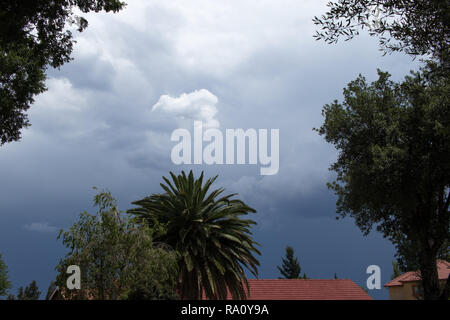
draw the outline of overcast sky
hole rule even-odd
[[[365,238],[350,218],[336,221],[335,197],[325,186],[333,177],[328,168],[336,157],[336,151],[311,129],[322,123],[321,109],[323,105],[341,97],[342,89],[361,73],[370,80],[376,80],[376,68],[389,71],[397,81],[418,65],[402,53],[382,57],[376,39],[363,35],[354,40],[333,45],[315,41],[313,17],[326,12],[326,1],[310,0],[227,0],[163,0],[141,1],[128,0],[128,6],[118,14],[84,14],[90,23],[88,29],[81,34],[75,31],[74,60],[59,70],[48,70],[47,92],[38,96],[28,115],[33,126],[23,132],[22,140],[0,148],[0,251],[9,268],[14,289],[36,279],[44,296],[56,273],[54,269],[65,250],[56,238],[59,229],[68,227],[84,209],[92,213],[93,186],[110,189],[123,210],[130,208],[133,201],[160,190],[161,177],[169,172],[193,169],[196,174],[204,170],[209,177],[219,174],[215,187],[225,187],[228,193],[239,193],[239,197],[258,211],[251,217],[259,223],[253,230],[255,239],[261,243],[260,278],[278,278],[278,266],[287,244],[293,247],[304,272],[311,278],[348,278],[365,285],[367,265],[376,264],[381,267],[383,285],[391,277],[394,252],[392,245],[379,234],[374,233]],[[170,152],[175,143],[169,140],[175,128],[190,128],[194,120],[201,120],[208,126],[222,130],[237,128],[280,129],[280,166],[277,175],[260,176],[259,165],[202,165],[178,166],[171,163]],[[387,290],[370,291],[374,298],[388,298]]]

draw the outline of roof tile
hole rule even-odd
[[[250,295],[246,298],[249,300],[373,300],[365,291],[349,279],[249,279]],[[232,299],[229,294],[227,299]]]
[[[404,282],[408,282],[417,281],[421,280],[420,271],[411,271],[403,274],[398,277],[395,278],[384,285],[386,287],[398,286],[402,286]],[[450,263],[444,260],[437,260],[436,265],[437,263],[437,268],[439,280],[446,280],[448,277],[450,273]]]

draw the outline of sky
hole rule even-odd
[[[350,218],[336,220],[335,197],[325,184],[334,178],[328,168],[336,159],[337,151],[314,131],[323,121],[321,110],[324,105],[342,97],[342,89],[360,74],[372,82],[377,76],[377,68],[391,72],[393,80],[400,80],[418,64],[401,53],[383,56],[379,49],[377,39],[364,34],[351,41],[330,45],[312,38],[316,28],[311,19],[326,12],[326,1],[310,0],[231,0],[227,1],[209,0],[127,0],[127,8],[116,14],[82,14],[90,22],[87,30],[80,34],[72,27],[77,42],[74,46],[73,60],[59,70],[49,69],[46,84],[49,90],[37,97],[29,112],[31,127],[23,131],[22,140],[0,147],[0,252],[9,269],[13,292],[36,279],[44,297],[50,282],[56,278],[55,267],[66,252],[57,236],[59,230],[68,228],[84,210],[95,213],[92,203],[94,186],[110,190],[124,211],[134,206],[130,203],[161,190],[159,184],[170,171],[193,170],[197,176],[203,170],[208,177],[219,175],[214,185],[238,196],[258,212],[249,216],[258,223],[252,230],[254,239],[261,243],[259,278],[276,278],[280,276],[276,266],[280,264],[286,245],[292,246],[304,272],[311,278],[348,278],[363,286],[368,276],[365,268],[374,264],[381,267],[382,285],[390,280],[395,251],[389,241],[376,231],[365,237]],[[176,143],[169,138],[176,128],[192,129],[194,120],[202,121],[205,128],[228,129],[279,129],[279,171],[273,175],[260,175],[260,165],[243,164],[225,165],[212,164],[176,165],[171,160],[171,151]],[[387,289],[369,291],[375,299],[388,299]]]

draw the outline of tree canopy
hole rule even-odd
[[[396,259],[395,263],[398,265],[398,269],[402,272],[412,271],[419,270],[420,268],[418,250],[415,242],[409,239],[403,234],[398,232],[393,238],[393,242],[396,248],[396,253],[395,255]],[[436,258],[448,261],[450,261],[450,254],[449,247],[450,239],[447,238],[438,250]]]
[[[170,245],[178,254],[178,261],[179,273],[178,288],[181,298],[194,299],[201,299],[203,294],[209,299],[226,299],[229,290],[233,299],[246,299],[245,285],[249,289],[247,280],[243,267],[248,269],[256,276],[259,263],[253,254],[260,254],[256,247],[257,243],[252,239],[250,228],[255,222],[241,217],[256,211],[240,200],[231,198],[236,194],[222,195],[224,189],[209,190],[211,186],[218,176],[204,181],[203,171],[197,180],[191,170],[187,176],[183,170],[179,176],[170,172],[172,181],[163,176],[164,183],[160,184],[165,193],[152,195],[133,203],[139,207],[127,211],[137,217],[146,219],[150,226],[157,224],[165,226],[165,232],[155,239]]]
[[[76,18],[73,11],[77,7],[82,13],[105,11],[119,12],[126,4],[118,0],[57,0],[53,1],[41,0],[29,1],[3,0],[0,9],[0,146],[8,142],[20,140],[21,129],[30,125],[26,112],[34,101],[36,95],[45,91],[45,73],[48,67],[59,68],[65,63],[70,61],[74,41],[72,32],[66,28],[66,24],[75,22]],[[88,21],[83,18],[78,18],[78,31],[83,31],[88,25]]]
[[[8,294],[7,300],[38,300],[40,296],[41,292],[40,292],[36,282],[34,279],[28,286],[23,287],[23,286],[19,287],[17,293],[17,297],[12,294]]]
[[[406,0],[341,0],[328,2],[329,11],[320,17],[315,17],[312,21],[322,29],[315,34],[316,39],[322,39],[329,43],[336,43],[340,37],[349,40],[353,38],[365,27],[371,36],[379,37],[380,48],[385,52],[401,51],[414,56],[429,55],[446,67],[448,73],[450,32],[450,0],[420,0],[416,1]]]
[[[337,210],[340,215],[353,217],[357,225],[367,234],[374,227],[395,243],[400,239],[407,239],[416,251],[416,257],[422,276],[425,299],[437,299],[440,293],[436,267],[436,257],[449,238],[450,169],[450,85],[448,76],[442,76],[435,72],[436,64],[430,63],[419,72],[414,72],[401,83],[391,82],[389,73],[378,71],[379,79],[369,84],[361,75],[344,89],[344,101],[325,105],[322,112],[325,119],[323,124],[317,131],[339,151],[338,160],[329,168],[336,173],[336,179],[328,186],[338,195]]]
[[[65,258],[61,260],[57,268],[59,272],[57,283],[65,292],[66,296],[72,299],[141,299],[152,299],[175,298],[176,279],[177,273],[176,254],[163,247],[154,246],[152,239],[153,231],[144,222],[124,216],[118,209],[116,201],[109,192],[103,191],[95,196],[94,203],[99,209],[98,213],[94,215],[84,212],[68,231],[61,231],[59,236],[64,244],[69,250]],[[68,291],[66,284],[67,277],[66,270],[69,265],[78,265],[81,270],[81,290]]]
[[[41,292],[40,292],[36,282],[34,279],[29,285],[24,288],[22,287],[21,286],[18,290],[17,300],[38,300],[40,296]]]

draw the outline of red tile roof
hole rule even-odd
[[[420,281],[421,279],[420,275],[420,271],[411,271],[403,274],[398,277],[395,278],[389,282],[384,285],[386,287],[398,286],[402,286],[403,282]],[[439,280],[446,280],[448,277],[450,273],[450,263],[444,260],[437,260],[436,265],[437,263],[437,268]]]
[[[249,279],[250,295],[246,298],[249,300],[373,300],[365,291],[349,279]],[[228,299],[232,299],[230,295]]]

